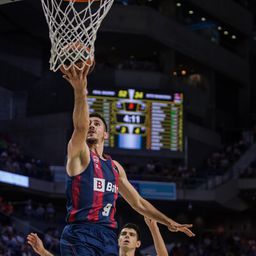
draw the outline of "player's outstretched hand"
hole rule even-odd
[[[174,221],[171,221],[168,227],[168,229],[172,232],[182,232],[186,234],[186,235],[190,237],[194,237],[195,235],[190,229],[194,225],[190,224],[180,224]]]
[[[144,216],[145,223],[146,223],[149,228],[155,226],[157,226],[157,222],[153,219],[151,219],[147,217]]]
[[[29,245],[33,248],[34,251],[40,255],[44,255],[43,254],[45,250],[44,246],[43,245],[42,240],[38,237],[36,233],[30,233],[27,237],[27,241]]]
[[[67,80],[72,86],[73,88],[78,90],[80,89],[84,90],[87,86],[87,82],[88,66],[84,65],[84,66],[81,70],[77,68],[74,65],[67,69],[63,66],[60,67],[60,69],[63,74],[63,78]]]

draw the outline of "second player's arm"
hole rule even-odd
[[[119,163],[115,161],[115,163],[119,171],[119,192],[126,201],[130,204],[132,208],[142,215],[155,220],[160,223],[166,225],[169,229],[171,231],[175,232],[180,231],[191,237],[192,236],[194,236],[194,233],[188,229],[193,226],[190,224],[180,224],[176,222],[162,213],[158,210],[150,203],[139,195],[139,194],[131,184],[128,180],[125,172],[123,168]]]
[[[74,96],[73,124],[74,128],[72,136],[68,144],[68,152],[67,171],[70,176],[73,176],[79,174],[89,162],[89,149],[86,143],[86,139],[89,126],[89,109],[87,99],[87,80],[86,76],[87,74],[86,70],[79,70],[72,67],[68,70],[62,69],[64,77],[70,84],[73,88]]]
[[[145,221],[150,230],[154,243],[155,251],[156,249],[157,256],[168,256],[168,252],[161,234],[159,230],[159,228],[156,221],[145,217]]]

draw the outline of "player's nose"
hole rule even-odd
[[[95,128],[96,127],[92,124],[89,125],[89,130],[94,130]]]

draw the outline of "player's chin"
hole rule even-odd
[[[92,145],[97,144],[98,140],[97,138],[93,137],[87,137],[86,142],[88,143],[86,144]]]
[[[123,249],[129,249],[130,248],[129,243],[123,243],[122,246]]]

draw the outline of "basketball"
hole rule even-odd
[[[94,66],[94,56],[90,56],[90,48],[86,47],[83,43],[77,42],[72,43],[68,44],[62,48],[60,56],[60,62],[65,69],[66,69],[70,68],[73,64],[77,69],[83,69],[86,65],[89,69],[90,68]]]

